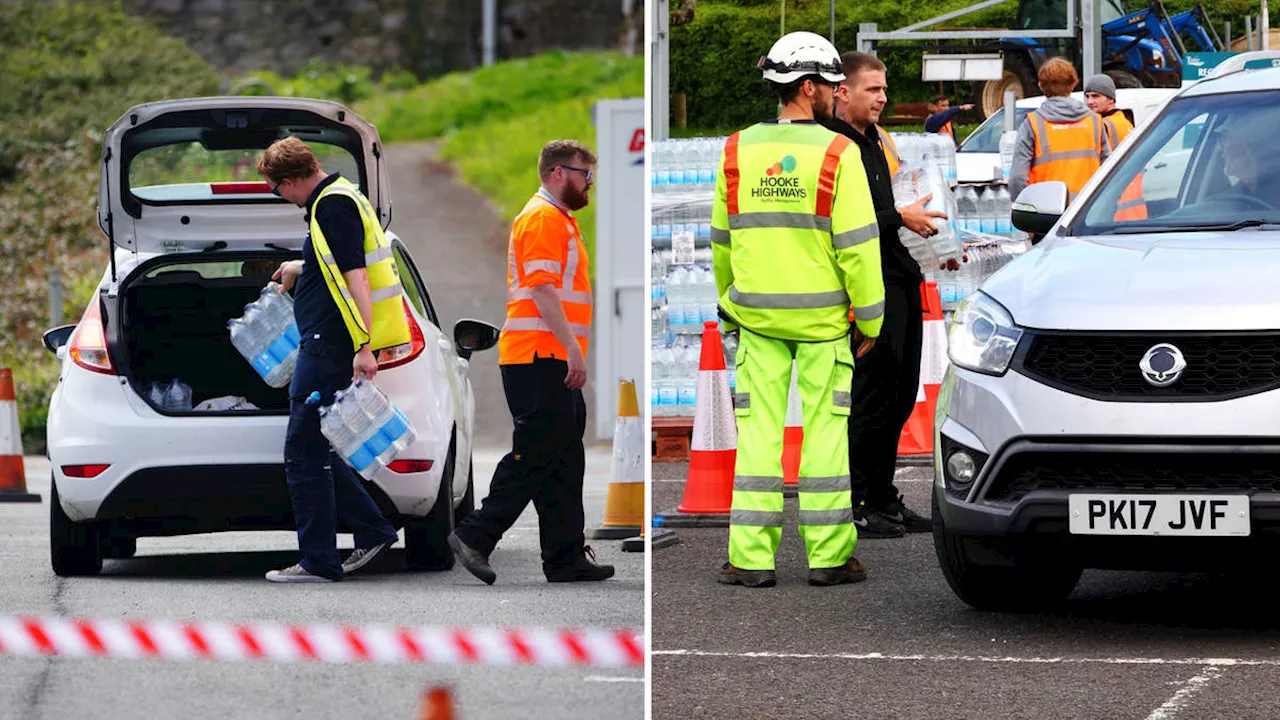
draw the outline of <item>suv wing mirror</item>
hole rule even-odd
[[[454,341],[459,356],[468,360],[473,353],[492,348],[498,341],[500,332],[498,328],[486,322],[472,319],[461,319],[456,322],[453,329]]]
[[[57,354],[59,348],[66,344],[77,326],[74,323],[53,328],[45,332],[42,338],[45,347],[51,352]]]
[[[1068,203],[1068,189],[1066,183],[1059,181],[1045,181],[1028,186],[1019,195],[1012,205],[1012,223],[1018,230],[1037,235],[1044,235],[1051,229],[1065,211]]]

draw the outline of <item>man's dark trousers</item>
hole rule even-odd
[[[306,400],[312,391],[319,391],[322,405],[332,404],[335,391],[349,385],[352,379],[353,351],[305,339],[299,349],[297,364],[290,388],[290,415],[285,444],[285,469],[302,557],[301,564],[310,573],[332,579],[342,579],[343,573],[335,540],[339,518],[353,535],[356,548],[370,548],[396,537],[396,533],[362,485],[362,480],[333,449],[320,430],[319,405],[307,405]]]
[[[915,406],[920,376],[923,333],[922,301],[919,284],[885,279],[885,312],[882,330],[873,349],[863,358],[856,360],[852,385],[853,405],[849,423],[849,448],[853,505],[863,502],[872,509],[881,509],[897,499],[898,494],[893,484],[900,435]]]
[[[569,390],[564,383],[567,373],[567,361],[535,358],[534,363],[500,365],[506,399],[514,420],[513,449],[499,462],[482,506],[462,521],[454,531],[463,543],[488,556],[504,534],[532,501],[538,514],[543,567],[570,565],[580,553],[584,538],[583,482],[585,469],[583,440],[586,424],[586,406],[581,390]]]

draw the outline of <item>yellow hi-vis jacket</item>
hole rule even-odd
[[[902,163],[902,159],[890,134],[880,126],[876,125],[882,148],[888,167],[890,178],[896,174]]]
[[[340,177],[323,189],[315,201],[315,206],[331,195],[343,195],[351,198],[359,209],[364,232],[363,248],[371,292],[373,328],[367,328],[319,225],[313,208],[310,223],[310,233],[314,252],[320,263],[322,274],[347,328],[355,350],[367,343],[373,351],[411,342],[402,296],[403,292],[391,249],[371,204],[354,184]]]
[[[844,137],[813,123],[759,123],[729,137],[721,160],[712,217],[713,260],[720,307],[733,321],[757,334],[782,340],[827,341],[849,334],[847,313],[852,305],[858,329],[867,337],[878,337],[883,322],[884,294],[877,221],[859,149]]]

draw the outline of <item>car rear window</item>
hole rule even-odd
[[[262,150],[230,149],[207,149],[201,143],[193,141],[149,148],[141,151],[131,160],[128,169],[128,183],[133,195],[144,202],[199,201],[234,201],[246,199],[266,200],[274,198],[268,186],[256,172],[256,164]],[[314,142],[308,142],[326,172],[338,171],[348,178],[359,178],[359,164],[349,151],[341,147]]]

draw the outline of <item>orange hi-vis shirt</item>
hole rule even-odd
[[[498,344],[500,365],[529,364],[537,358],[567,359],[567,350],[541,316],[532,295],[533,287],[552,284],[583,355],[587,354],[592,311],[592,298],[588,272],[589,260],[576,219],[546,189],[541,189],[528,202],[513,223],[508,249],[508,288],[507,319],[502,329]]]

